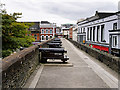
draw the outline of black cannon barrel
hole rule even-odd
[[[46,43],[49,45],[61,45],[61,43]]]
[[[66,52],[68,51],[64,50],[64,48],[39,48],[39,51],[42,52],[48,52],[61,53]]]
[[[60,41],[60,38],[55,38],[54,41]]]
[[[51,43],[63,43],[60,41],[51,41]]]

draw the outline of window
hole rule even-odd
[[[81,34],[82,32],[82,27],[81,29]]]
[[[50,34],[52,34],[52,29],[50,29]]]
[[[90,42],[92,39],[92,27],[90,27]]]
[[[85,28],[83,28],[83,33],[85,33]]]
[[[80,28],[78,28],[78,33],[80,33]]]
[[[88,27],[87,34],[87,40],[89,40],[89,29]]]
[[[48,29],[46,29],[46,33],[48,33]]]
[[[44,40],[44,36],[42,36],[42,40]]]
[[[95,29],[96,27],[94,25],[93,30],[93,41],[95,41]]]
[[[35,36],[35,40],[37,40],[37,35],[35,33],[34,38]]]
[[[116,47],[117,45],[117,36],[113,36],[113,47]]]
[[[46,40],[48,40],[48,36],[46,36]]]
[[[59,33],[59,29],[56,29],[56,33]]]
[[[100,26],[97,26],[97,41],[99,41],[99,32]]]
[[[44,29],[42,29],[42,34],[44,34]]]
[[[81,28],[79,28],[79,33],[81,33]]]
[[[113,30],[117,30],[117,23],[113,23]]]
[[[52,37],[53,36],[50,36],[50,40]]]
[[[104,40],[104,36],[103,38],[104,32],[104,25],[101,25],[101,42],[105,41]]]

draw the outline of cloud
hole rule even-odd
[[[116,0],[100,0],[102,1],[94,0],[2,0],[2,2],[6,4],[5,8],[7,9],[8,13],[18,12],[22,12],[23,14],[22,18],[18,20],[29,21],[36,21],[47,20],[51,22],[55,22],[59,24],[59,25],[63,23],[76,23],[77,20],[81,18],[85,18],[94,15],[96,10],[101,11],[112,11],[116,12],[118,7],[117,6],[118,1]]]
[[[95,13],[96,10],[101,11],[117,11],[117,6],[115,5],[111,2],[105,2],[107,3],[99,2],[93,2],[95,3],[91,2],[74,2],[58,3],[52,2],[50,3],[44,3],[43,7],[42,8],[48,13],[50,13],[62,16],[63,18],[67,18],[71,20],[73,20],[85,17],[90,15],[91,14]]]

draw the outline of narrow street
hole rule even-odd
[[[71,43],[67,40],[66,39],[62,39],[63,48],[64,46],[67,51],[67,54],[69,58],[69,63],[73,64],[73,66],[67,66],[69,67],[63,66],[44,66],[43,64],[42,69],[38,69],[38,71],[36,71],[36,76],[35,74],[31,82],[28,80],[30,84],[29,83],[29,88],[117,88],[118,86],[117,74],[111,70],[106,68],[106,67],[99,62],[97,61],[95,61],[95,59],[91,57],[82,51],[78,49]]]

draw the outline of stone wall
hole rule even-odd
[[[105,64],[112,69],[119,73],[120,73],[120,69],[119,71],[120,67],[120,58],[112,55],[108,53],[101,51],[98,50],[90,47],[87,45],[79,43],[70,39],[68,39],[69,41],[73,43],[76,47],[84,51],[93,57],[97,59]]]
[[[47,44],[47,43],[51,41],[52,40],[48,40],[48,41],[43,42],[25,49],[19,52],[14,54],[7,57],[2,60],[2,88],[22,88],[25,83],[31,74],[36,68],[36,66],[40,64],[40,59],[39,61],[40,57],[39,52],[39,47],[48,47]]]

